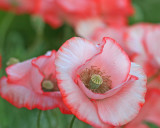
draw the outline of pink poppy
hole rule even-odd
[[[147,91],[146,97],[145,99],[146,101],[144,105],[140,111],[140,112],[136,118],[125,126],[123,127],[126,128],[149,128],[145,123],[145,121],[155,124],[160,127],[160,101],[159,103],[160,99],[160,90],[158,89],[151,89]]]
[[[146,24],[136,24],[138,25],[134,25],[128,28],[125,39],[126,44],[129,50],[133,52],[135,54],[133,57],[133,61],[141,65],[145,70],[145,71],[149,77],[153,75],[159,70],[160,66],[160,54],[159,49],[160,45],[159,41],[160,37],[160,25]]]
[[[64,102],[74,115],[79,119],[87,123],[96,127],[107,127],[109,124],[115,126],[120,126],[125,124],[132,120],[138,113],[145,100],[144,101],[144,97],[146,92],[146,77],[141,67],[135,64],[136,63],[131,63],[127,55],[113,39],[109,38],[104,38],[102,44],[96,45],[86,40],[81,38],[76,37],[67,41],[59,50],[56,55],[55,63],[57,75],[58,85],[62,94]]]
[[[3,77],[0,81],[0,93],[2,97],[15,106],[19,108],[24,107],[28,109],[32,109],[37,108],[43,110],[53,109],[57,107],[64,113],[71,113],[68,109],[64,104],[62,100],[62,97],[58,88],[56,79],[55,68],[54,64],[56,51],[51,51],[53,52],[49,52],[45,55],[29,60],[9,66],[6,70],[8,77]]]

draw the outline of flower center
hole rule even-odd
[[[44,80],[42,83],[42,90],[45,92],[49,92],[54,90],[54,83],[52,81],[48,80]]]
[[[91,89],[95,89],[99,88],[99,87],[103,82],[103,80],[101,76],[97,74],[93,74],[91,77],[90,81],[89,85],[90,83],[90,87]]]
[[[108,76],[98,68],[94,66],[91,66],[91,68],[87,68],[80,73],[80,78],[83,83],[86,87],[87,88],[93,92],[96,93],[100,93],[102,94],[111,89],[112,81],[110,80],[110,76]]]

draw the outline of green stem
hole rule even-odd
[[[149,78],[148,77],[147,84],[148,84],[155,79],[160,75],[160,70],[158,70],[157,73],[156,73],[152,76]]]
[[[40,128],[40,121],[42,113],[42,110],[39,110],[38,114],[37,123],[37,128]]]
[[[70,128],[73,128],[73,124],[76,118],[76,116],[73,116],[73,117],[70,124]]]

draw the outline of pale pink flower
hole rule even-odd
[[[114,40],[110,38],[104,38],[102,44],[96,45],[86,40],[81,38],[76,37],[69,40],[61,47],[57,53],[55,62],[57,75],[58,85],[62,94],[64,102],[74,115],[79,119],[83,121],[96,127],[108,127],[109,124],[115,126],[120,126],[125,124],[132,120],[138,113],[145,100],[144,101],[144,97],[146,92],[146,77],[141,67],[131,62],[126,54]]]
[[[2,77],[0,81],[0,95],[9,102],[18,108],[25,107],[28,109],[32,109],[37,108],[43,110],[53,109],[58,107],[63,113],[70,113],[70,112],[67,107],[63,103],[61,94],[58,88],[56,79],[55,68],[54,64],[56,51],[51,51],[53,52],[49,52],[45,55],[29,60],[9,66],[6,70],[8,77]]]

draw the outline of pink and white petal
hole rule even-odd
[[[159,67],[160,64],[160,49],[159,51],[160,43],[159,44],[160,36],[160,25],[148,25],[148,29],[146,37],[146,42],[145,42],[147,49],[148,52],[151,56],[157,63]]]
[[[105,75],[108,75],[112,81],[112,88],[116,87],[116,86],[121,84],[122,83],[126,81],[129,75],[130,70],[130,66],[131,64],[129,59],[127,55],[115,41],[115,40],[112,39],[108,37],[103,38],[104,46],[100,54],[99,54],[86,63],[80,70],[82,70],[86,68],[90,68],[91,66],[95,66],[101,70],[103,72],[105,72]]]
[[[151,122],[155,124],[160,127],[160,121],[159,123],[160,115],[160,101],[159,103],[160,99],[160,90],[158,89],[149,89],[147,92],[146,97],[146,101],[140,112],[137,117],[125,126],[125,128],[136,128],[134,127],[142,128],[140,127],[148,128],[148,126],[143,122],[146,121]]]
[[[43,93],[41,85],[42,85],[42,81],[43,81],[45,77],[43,73],[40,71],[39,67],[33,64],[32,68],[31,68],[30,72],[29,72],[27,77],[29,78],[27,79],[26,79],[28,83],[27,87],[30,87],[28,88],[35,92],[41,94]],[[25,84],[23,80],[22,86]]]
[[[60,73],[58,76],[60,77],[58,78],[62,77],[66,80],[67,80],[69,76],[74,76],[76,71],[79,66],[83,65],[86,61],[90,59],[94,56],[100,52],[101,48],[84,39],[77,37],[73,37],[64,43],[57,53],[55,63],[56,67],[56,71]],[[65,75],[64,77],[62,76]]]
[[[106,26],[100,18],[89,18],[91,19],[82,20],[77,23],[75,27],[76,33],[80,36],[85,38],[89,40],[91,40],[91,38],[97,30],[98,29],[106,27]],[[101,41],[104,36],[99,40]]]
[[[12,81],[18,81],[24,77],[30,70],[32,66],[31,61],[33,60],[32,59],[19,63],[12,65],[6,68],[6,72],[8,76],[8,79]]]
[[[146,88],[146,77],[141,67],[133,63],[132,62],[130,74],[135,76],[139,78],[133,82],[127,84],[116,94],[111,97],[107,98],[103,100],[99,100],[95,101],[100,119],[104,122],[107,123],[111,124],[115,126],[120,126],[125,124],[132,120],[134,118],[135,118],[139,111],[145,101],[144,96],[145,98]]]
[[[99,42],[104,38],[102,37],[110,37],[116,40],[120,45],[123,49],[127,47],[125,46],[124,42],[125,27],[124,29],[124,27],[118,28],[120,27],[110,27],[104,26],[106,27],[101,28],[103,27],[100,28],[100,27],[95,30],[97,31],[94,31],[94,35],[93,33],[91,39],[98,43]]]
[[[78,119],[83,121],[89,124],[99,128],[103,128],[108,126],[108,124],[103,123],[100,119],[99,117],[94,103],[88,98],[86,96],[79,88],[74,82],[74,81],[69,78],[67,79],[69,80],[59,80],[58,82],[59,86],[63,99],[63,100],[66,105],[71,111]]]
[[[35,92],[28,89],[23,86],[14,84],[11,84],[7,82],[7,78],[5,77],[3,77],[0,81],[0,95],[9,102],[15,106],[19,108],[24,107],[29,108],[27,109],[32,109],[37,108],[43,110],[53,109],[57,107],[60,107],[61,110],[63,110],[63,112],[68,112],[69,114],[69,111],[64,104],[62,100],[62,98],[60,92],[53,92],[52,96],[47,95],[43,95],[36,93]],[[62,109],[63,108],[65,109]]]
[[[37,65],[37,69],[38,67],[40,71],[44,74],[45,78],[47,78],[51,76],[52,75],[56,76],[55,75],[55,63],[54,65],[55,59],[56,51],[54,50],[50,52],[47,52],[47,54],[36,58],[35,59],[34,58],[32,62],[36,67]]]
[[[65,43],[62,46],[57,53],[55,62],[57,75],[58,84],[60,91],[61,91],[64,102],[74,115],[81,120],[97,127],[103,127],[105,124],[102,123],[98,116],[95,105],[88,98],[75,83],[74,80],[75,72],[79,66],[80,66],[86,62],[89,59],[98,53],[99,49],[98,51],[97,47],[88,41],[81,38],[76,38],[76,37],[69,40]]]
[[[156,74],[156,73],[158,69],[156,65],[155,66],[153,60],[148,58],[148,57],[141,55],[135,55],[132,57],[132,61],[142,66],[144,70],[148,77],[150,77],[155,74]]]

